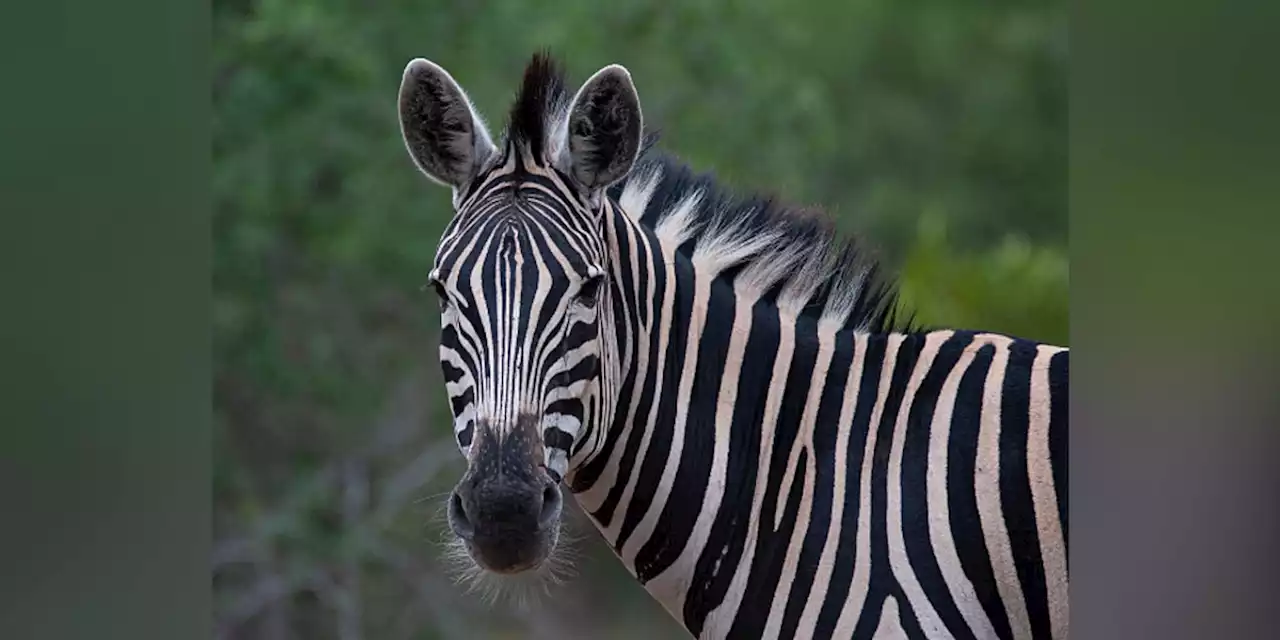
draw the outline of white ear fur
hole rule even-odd
[[[447,71],[426,59],[418,58],[409,62],[404,71],[399,92],[398,105],[402,137],[411,158],[422,172],[436,182],[458,188],[470,180],[481,167],[498,152],[489,133],[466,93]]]

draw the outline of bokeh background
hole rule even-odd
[[[211,560],[217,638],[679,638],[679,628],[633,581],[578,513],[570,514],[580,554],[578,577],[527,608],[488,604],[454,584],[440,557],[442,497],[464,468],[453,441],[435,354],[438,324],[434,299],[421,291],[439,233],[450,216],[449,193],[418,174],[402,148],[394,99],[405,62],[421,55],[442,64],[467,90],[496,132],[530,53],[545,46],[563,59],[575,86],[604,64],[620,63],[632,70],[648,123],[662,131],[664,148],[742,188],[769,191],[800,203],[825,205],[845,231],[866,235],[901,278],[904,303],[921,322],[1003,331],[1062,344],[1067,341],[1067,39],[1065,2],[944,0],[593,2],[290,0],[214,0],[213,175],[214,548]]]

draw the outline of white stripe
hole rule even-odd
[[[477,393],[479,403],[481,419],[486,419],[496,415],[498,408],[492,404],[500,393],[495,387],[495,380],[497,364],[494,360],[497,349],[489,348],[484,350],[484,368],[479,374]],[[488,302],[484,296],[476,296],[475,301],[480,322],[483,339],[479,344],[494,344],[492,328],[489,321]],[[480,290],[482,286],[481,281],[482,267],[471,270],[469,284],[472,291]],[[489,235],[482,250],[482,254],[487,253],[494,236]]]
[[[835,455],[835,472],[832,511],[824,545],[814,577],[813,586],[797,627],[797,638],[814,636],[821,609],[827,598],[837,550],[839,545],[844,506],[846,501],[847,461],[848,442],[852,429],[851,421],[857,403],[865,356],[867,335],[854,333],[854,354],[847,380],[839,422]]]
[[[1058,505],[1049,448],[1049,427],[1051,402],[1066,401],[1065,397],[1051,397],[1049,386],[1049,367],[1051,357],[1063,349],[1040,345],[1033,365],[1030,390],[1030,424],[1027,447],[1027,464],[1046,584],[1050,622],[1052,637],[1056,640],[1068,638],[1068,574],[1064,537],[1058,511]]]
[[[772,384],[768,386],[764,415],[761,419],[761,438],[756,475],[756,483],[744,549],[725,596],[720,605],[710,612],[705,621],[703,633],[705,637],[722,637],[727,634],[742,604],[758,538],[762,504],[770,475],[769,465],[773,451],[775,430],[785,384]],[[794,333],[782,330],[779,335],[779,343],[770,380],[786,380],[792,359]],[[760,603],[751,603],[756,607]]]
[[[930,539],[943,579],[962,616],[977,638],[994,640],[997,636],[993,626],[986,614],[971,582],[963,570],[951,528],[947,478],[950,432],[959,384],[973,360],[977,347],[971,344],[965,350],[942,386],[931,425],[926,484],[927,490]]]
[[[1002,392],[1008,358],[1008,347],[1011,340],[1002,336],[984,334],[982,338],[998,347],[985,382],[975,469],[975,494],[980,521],[1000,597],[1003,602],[1013,635],[1017,638],[1031,638],[1031,631],[1021,586],[1012,554],[1011,543],[1003,515],[999,482],[999,449]]]
[[[682,456],[692,388],[698,363],[698,354],[702,333],[706,320],[712,280],[703,278],[694,270],[693,275],[693,307],[691,311],[679,384],[674,402],[676,407],[669,449],[659,482],[646,512],[627,540],[622,550],[622,558],[635,566],[640,549],[652,538],[671,493]],[[652,595],[669,608],[674,600],[674,593],[659,592],[652,590],[663,585],[646,585]],[[677,591],[687,590],[687,583],[677,586]],[[679,616],[680,612],[672,611],[673,615]]]
[[[647,272],[646,287],[643,298],[635,300],[636,308],[632,315],[640,326],[633,329],[630,334],[637,343],[634,352],[636,374],[633,381],[634,390],[627,411],[627,416],[603,471],[590,488],[574,496],[588,513],[598,510],[618,478],[620,462],[633,429],[639,427],[636,414],[639,408],[650,363],[650,343],[655,332],[651,322],[660,312],[651,308],[656,286],[656,275],[652,255],[653,247],[641,233],[633,234],[635,260],[641,260]],[[591,452],[586,449],[580,452],[581,460],[575,462],[575,468],[579,468],[594,459],[598,452],[593,446]],[[599,442],[603,442],[605,433],[612,429],[613,424],[604,424],[600,430]],[[604,527],[597,525],[609,541],[615,540],[608,527]],[[643,448],[647,445],[643,443],[637,457],[643,456]],[[672,293],[669,289],[664,295],[670,300]],[[661,363],[662,353],[658,352],[658,363]],[[641,435],[647,444],[647,435]],[[656,372],[660,381],[662,373]],[[652,411],[648,421],[652,422]],[[648,313],[641,313],[643,307]],[[603,415],[613,416],[612,412]]]
[[[815,453],[813,438],[817,415],[831,362],[836,328],[823,323],[818,334],[818,351],[800,424],[783,482],[779,487],[775,517],[775,530],[780,524],[780,519],[786,505],[786,499],[795,475],[798,471],[799,455],[802,449],[808,451],[804,484],[794,528],[788,544],[781,575],[783,579],[776,585],[763,637],[770,638],[779,636],[793,580],[789,579],[797,574],[799,557],[809,525],[813,507],[812,502],[817,480]]]
[[[877,627],[871,640],[909,640],[902,626],[900,613],[895,596],[888,595],[885,599]]]
[[[731,438],[731,429],[743,359],[750,334],[754,301],[740,298],[737,302],[734,323],[716,404],[715,437],[713,444],[712,463],[707,486],[693,530],[679,557],[669,568],[649,582],[646,587],[652,594],[665,593],[674,600],[671,609],[682,612],[689,585],[699,558],[705,553],[715,553],[719,555],[711,575],[718,573],[726,547],[718,550],[705,549],[716,516],[722,508],[721,503],[727,483],[726,470]]]
[[[650,405],[648,415],[642,426],[641,441],[629,477],[618,478],[616,469],[611,477],[626,484],[609,525],[602,532],[611,545],[616,544],[634,490],[650,446],[658,409],[662,402],[656,394]],[[663,308],[659,315],[660,325],[657,335],[659,343],[657,347],[658,361],[654,363],[655,390],[661,390],[663,386],[666,353],[671,333],[671,323],[674,310],[676,279],[674,268],[675,261],[673,255],[667,255],[663,265],[665,269],[665,286]],[[633,564],[624,560],[624,564],[634,573],[635,569]],[[622,456],[624,447],[618,446],[618,455]]]
[[[833,637],[851,638],[864,606],[869,586],[870,554],[870,477],[879,425],[885,399],[888,393],[899,347],[905,336],[899,334],[892,334],[886,338],[886,349],[876,393],[876,403],[872,413],[863,454],[858,503],[859,507],[853,578],[848,596],[841,610]]]
[[[906,552],[902,516],[902,460],[906,433],[909,426],[909,415],[914,403],[914,397],[924,376],[929,370],[940,347],[951,335],[950,331],[929,332],[916,362],[900,407],[893,431],[887,474],[886,528],[890,566],[893,574],[901,588],[925,637],[952,640],[952,636],[926,596],[912,567]]]

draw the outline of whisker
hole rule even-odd
[[[424,496],[414,499],[414,504],[420,504],[427,501],[436,500],[447,496],[453,492],[452,488],[444,491]]]
[[[576,546],[582,537],[570,531],[568,523],[562,520],[558,528],[552,550],[538,567],[516,574],[497,574],[483,569],[471,556],[464,541],[446,530],[440,539],[442,563],[454,581],[468,595],[477,595],[486,606],[495,607],[501,605],[520,611],[527,611],[538,604],[542,598],[552,596],[555,590],[577,575],[576,562],[584,556]]]

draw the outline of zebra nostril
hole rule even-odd
[[[562,505],[561,502],[562,498],[558,485],[554,484],[548,484],[543,491],[542,496],[542,505],[538,521],[539,527],[545,528],[553,524],[560,513]]]
[[[471,539],[474,535],[474,527],[467,515],[462,498],[457,491],[454,490],[448,503],[447,516],[450,526],[456,535],[464,539]]]

